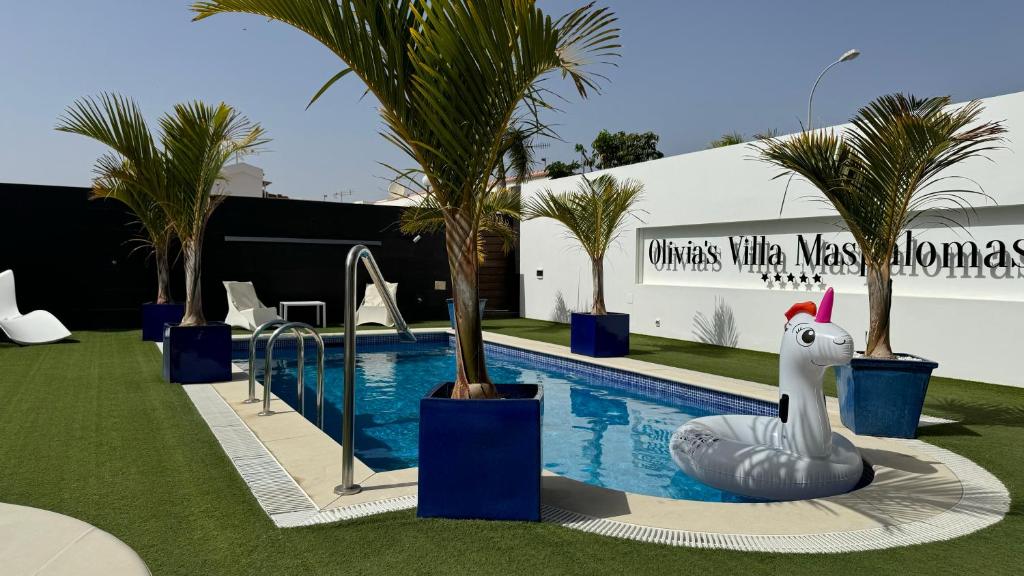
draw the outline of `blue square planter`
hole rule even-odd
[[[142,307],[142,341],[149,341],[158,342],[163,340],[165,324],[176,324],[181,322],[184,314],[184,304],[178,303],[167,303],[163,304],[151,303],[144,303]]]
[[[629,352],[629,315],[622,313],[608,313],[604,315],[598,315],[579,313],[572,313],[571,320],[571,349],[573,353],[594,357],[609,357],[626,356]]]
[[[862,435],[904,438],[915,438],[931,373],[939,364],[913,356],[917,360],[854,358],[849,364],[835,367],[837,388],[843,424],[857,434]]]
[[[542,386],[529,384],[505,384],[497,386],[502,399],[482,400],[450,400],[452,383],[445,383],[438,386],[420,401],[419,445],[418,516],[469,519],[540,521]]]
[[[182,384],[220,382],[231,380],[231,327],[223,323],[212,323],[202,326],[181,326],[170,324],[165,327],[163,342],[163,377],[165,381]]]
[[[456,327],[456,320],[454,300],[455,299],[449,298],[446,300],[451,328],[453,331]],[[485,298],[479,300],[479,314],[482,321],[483,318],[487,299]]]

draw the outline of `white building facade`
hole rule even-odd
[[[828,286],[837,291],[833,320],[848,330],[863,349],[868,321],[866,283],[861,271],[859,250],[829,205],[808,199],[823,197],[804,181],[792,180],[784,206],[782,200],[787,178],[776,178],[780,170],[757,160],[756,150],[745,144],[685,154],[589,174],[639,179],[646,188],[635,220],[608,254],[605,265],[607,309],[631,314],[631,332],[777,352],[786,310],[797,301],[818,300]],[[976,208],[965,230],[951,229],[936,219],[917,221],[894,255],[891,332],[893,349],[938,361],[937,375],[1024,387],[1024,373],[1017,361],[1024,351],[1024,117],[1024,92],[985,99],[984,119],[1004,121],[1008,131],[1005,148],[967,162],[948,173],[965,178],[945,181],[949,187],[982,188],[988,196],[966,195]],[[586,311],[591,299],[590,260],[556,222],[541,219],[521,224],[522,312],[526,318],[565,320],[567,310]],[[523,186],[524,199],[546,188],[561,190],[575,188],[577,177],[529,182]]]
[[[271,183],[264,180],[265,176],[262,168],[243,162],[225,165],[221,172],[222,181],[218,183],[216,193],[228,196],[236,196],[261,198],[266,197],[266,186]]]

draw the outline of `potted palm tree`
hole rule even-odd
[[[554,71],[572,79],[582,97],[596,88],[596,80],[587,70],[589,64],[615,55],[618,35],[611,12],[588,5],[553,20],[531,1],[501,0],[404,0],[399,2],[298,0],[212,0],[193,3],[198,20],[222,12],[252,13],[294,26],[322,43],[343,61],[344,67],[312,98],[316,100],[331,84],[350,73],[358,77],[378,102],[387,137],[411,158],[428,181],[423,193],[434,199],[442,211],[456,315],[456,361],[454,382],[440,384],[420,403],[419,516],[537,520],[540,514],[540,385],[492,383],[486,368],[478,302],[477,251],[484,202],[500,185],[499,170],[508,128],[521,125],[534,134],[546,131],[537,112],[552,108],[545,100],[550,90],[537,83]]]
[[[866,276],[869,307],[869,330],[865,351],[846,365],[835,369],[843,423],[857,434],[902,437],[915,437],[931,372],[938,364],[913,355],[893,353],[890,337],[890,314],[892,298],[891,266],[899,237],[916,222],[930,217],[954,226],[963,227],[971,209],[966,195],[984,193],[947,188],[947,168],[997,148],[1005,129],[1000,122],[979,122],[982,106],[977,100],[952,109],[948,97],[919,98],[896,94],[880,97],[858,111],[849,129],[839,132],[832,130],[805,131],[787,138],[770,138],[755,145],[763,160],[784,170],[782,176],[795,173],[815,185],[835,208],[860,248]]]
[[[555,193],[549,189],[526,201],[523,212],[526,219],[550,218],[562,224],[580,244],[591,260],[593,295],[590,313],[571,313],[571,352],[596,357],[626,356],[629,351],[629,315],[624,313],[608,313],[604,298],[604,258],[609,247],[617,239],[643,193],[643,184],[634,180],[619,181],[611,175],[603,175],[591,180],[581,175],[575,191]]]
[[[57,130],[86,136],[109,147],[111,151],[98,159],[95,165],[91,198],[109,198],[122,202],[136,217],[144,233],[141,246],[150,249],[155,261],[157,276],[157,293],[155,301],[142,305],[142,338],[146,341],[162,341],[165,324],[180,322],[184,313],[184,305],[173,301],[170,285],[170,252],[174,234],[163,208],[156,200],[167,181],[164,157],[136,103],[130,99],[114,94],[104,94],[96,98],[83,98],[73,103],[58,121]]]
[[[202,256],[205,231],[209,218],[225,197],[214,195],[215,187],[222,179],[221,171],[230,158],[252,152],[267,141],[260,126],[251,122],[228,104],[211,105],[198,101],[174,105],[173,111],[160,118],[161,140],[166,158],[168,182],[157,199],[166,212],[180,242],[185,272],[185,309],[181,323],[167,326],[163,339],[163,375],[168,382],[187,383],[224,381],[230,379],[231,341],[231,326],[220,322],[208,323],[203,313],[201,288]]]

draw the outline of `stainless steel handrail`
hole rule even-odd
[[[270,391],[273,386],[273,369],[271,365],[273,361],[273,345],[286,331],[290,331],[295,336],[297,348],[296,357],[298,361],[298,366],[295,379],[297,385],[296,394],[299,407],[303,406],[302,392],[304,372],[306,342],[298,326],[291,325],[296,323],[288,322],[278,327],[266,342],[266,350],[263,354],[263,410],[256,415],[263,416],[268,416],[274,413],[270,408]]]
[[[299,412],[305,416],[304,359],[305,335],[312,336],[317,346],[317,375],[316,402],[317,426],[323,429],[323,411],[325,360],[325,350],[322,338],[313,327],[305,323],[297,322],[282,323],[270,337],[266,345],[264,368],[263,410],[257,415],[266,416],[274,413],[270,408],[270,401],[272,386],[272,375],[273,345],[282,334],[289,331],[296,336],[297,344],[297,361],[296,400],[299,407]],[[250,364],[250,376],[253,380],[254,369]]]
[[[344,355],[343,421],[342,426],[342,483],[335,488],[335,493],[339,495],[349,495],[361,492],[361,487],[353,482],[354,464],[354,398],[356,343],[356,330],[355,319],[357,307],[357,264],[362,260],[386,307],[395,324],[400,340],[404,342],[416,342],[415,337],[404,320],[371,252],[365,245],[357,245],[352,248],[348,254],[345,267]]]
[[[256,380],[255,373],[256,351],[256,343],[261,333],[269,328],[287,323],[287,321],[280,319],[276,319],[264,323],[257,328],[250,337],[249,342],[249,370],[248,397],[242,403],[255,403],[258,401],[255,396],[255,386]]]

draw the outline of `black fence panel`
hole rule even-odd
[[[447,260],[442,235],[423,235],[418,242],[400,233],[397,224],[403,208],[382,206],[276,199],[229,197],[215,212],[208,226],[203,259],[203,303],[208,320],[222,320],[228,310],[222,280],[252,281],[262,302],[271,307],[284,300],[318,300],[326,302],[329,323],[340,324],[343,316],[343,281],[345,257],[354,244],[367,243],[389,282],[398,282],[398,304],[409,322],[447,318],[445,300],[451,291]],[[20,310],[48,309],[72,328],[118,328],[139,326],[139,305],[155,296],[155,269],[146,249],[137,249],[138,224],[121,203],[109,200],[89,200],[86,188],[0,184],[0,270],[15,270]],[[184,281],[179,257],[174,266],[172,286],[175,298],[182,299]],[[291,318],[312,321],[314,311],[295,309]],[[369,276],[361,268],[359,284],[360,299]]]

